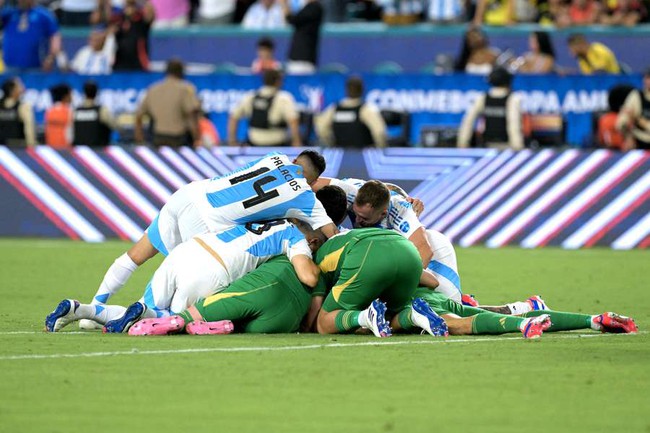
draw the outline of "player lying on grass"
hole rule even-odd
[[[63,300],[46,319],[46,329],[54,333],[74,320],[87,319],[106,324],[105,332],[124,332],[133,323],[143,317],[160,317],[180,312],[199,299],[220,291],[234,281],[240,278],[274,256],[287,255],[301,282],[312,287],[317,284],[319,270],[311,259],[312,253],[323,241],[323,232],[309,230],[310,236],[309,241],[296,226],[283,219],[264,223],[251,223],[237,226],[217,234],[204,234],[196,236],[175,248],[164,260],[154,274],[141,299],[127,308],[116,306],[83,305],[73,300]],[[307,224],[296,221],[306,229],[310,229]]]
[[[325,159],[315,151],[305,150],[293,162],[284,154],[272,153],[227,175],[190,183],[174,193],[137,243],[115,260],[105,275],[92,301],[92,305],[102,305],[123,286],[135,269],[160,252],[167,255],[173,248],[199,234],[211,232],[220,232],[238,224],[292,217],[305,220],[315,229],[321,228],[328,238],[337,232],[336,226],[331,221],[310,187],[325,169]],[[82,324],[92,327],[91,322]]]
[[[591,329],[603,332],[624,333],[637,333],[637,327],[633,319],[610,312],[597,315],[552,311],[531,311],[519,316],[506,315],[495,313],[478,308],[463,305],[427,288],[419,287],[414,295],[425,300],[432,309],[443,318],[448,326],[450,335],[502,334],[521,331],[526,338],[537,338],[545,331],[551,332],[586,329]]]
[[[245,332],[295,332],[309,308],[318,313],[328,282],[336,281],[318,317],[318,328],[321,333],[345,332],[360,328],[368,329],[378,337],[390,336],[390,325],[384,319],[386,305],[377,298],[385,300],[390,310],[408,316],[409,329],[418,326],[435,336],[447,333],[444,323],[421,299],[413,301],[412,295],[417,286],[421,267],[417,251],[409,241],[394,233],[377,229],[363,229],[337,235],[323,244],[325,251],[321,259],[321,269],[325,269],[324,280],[313,292],[299,283],[293,270],[282,258],[275,258],[233,283],[224,291],[200,301],[181,314],[165,318],[142,320],[131,327],[129,335],[160,335],[184,330],[192,334],[218,334],[230,332],[233,328]],[[309,328],[316,314],[309,314],[305,320],[305,328]]]

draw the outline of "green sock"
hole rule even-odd
[[[191,324],[194,320],[190,313],[186,310],[183,311],[177,314],[179,316],[184,320],[186,327],[190,322]]]
[[[519,332],[521,324],[523,323],[525,319],[517,316],[511,316],[488,312],[474,315],[474,320],[472,324],[472,334],[499,334],[515,332]]]
[[[414,326],[411,315],[411,309],[410,307],[403,310],[397,314],[397,319],[402,330],[410,330],[414,328]]]
[[[547,331],[547,332],[571,330],[584,329],[591,329],[591,315],[543,310],[533,311],[524,314],[523,317],[535,317],[543,314],[547,314],[551,317],[552,325]]]
[[[335,318],[335,323],[336,329],[340,332],[344,332],[356,329],[360,327],[358,320],[360,311],[340,311]]]

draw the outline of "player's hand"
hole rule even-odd
[[[420,199],[412,197],[408,197],[406,200],[411,204],[414,211],[418,217],[419,217],[422,212],[423,212],[425,208],[424,204]]]

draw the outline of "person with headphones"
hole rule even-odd
[[[488,78],[491,87],[485,94],[478,97],[471,108],[465,113],[460,126],[457,143],[458,147],[469,147],[474,130],[475,122],[480,115],[484,118],[485,126],[481,141],[482,145],[487,147],[504,148],[508,147],[515,150],[524,149],[524,140],[522,126],[522,117],[521,98],[512,92],[511,87],[513,76],[506,68],[498,67],[492,71]]]

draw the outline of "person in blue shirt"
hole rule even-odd
[[[61,49],[61,36],[56,18],[48,9],[35,5],[35,0],[18,0],[18,7],[5,7],[0,10],[0,26],[4,32],[3,45],[3,59],[7,68],[22,69],[30,69],[41,68],[46,71],[51,70],[55,63],[56,57]],[[4,6],[4,0],[0,0],[0,7]]]

